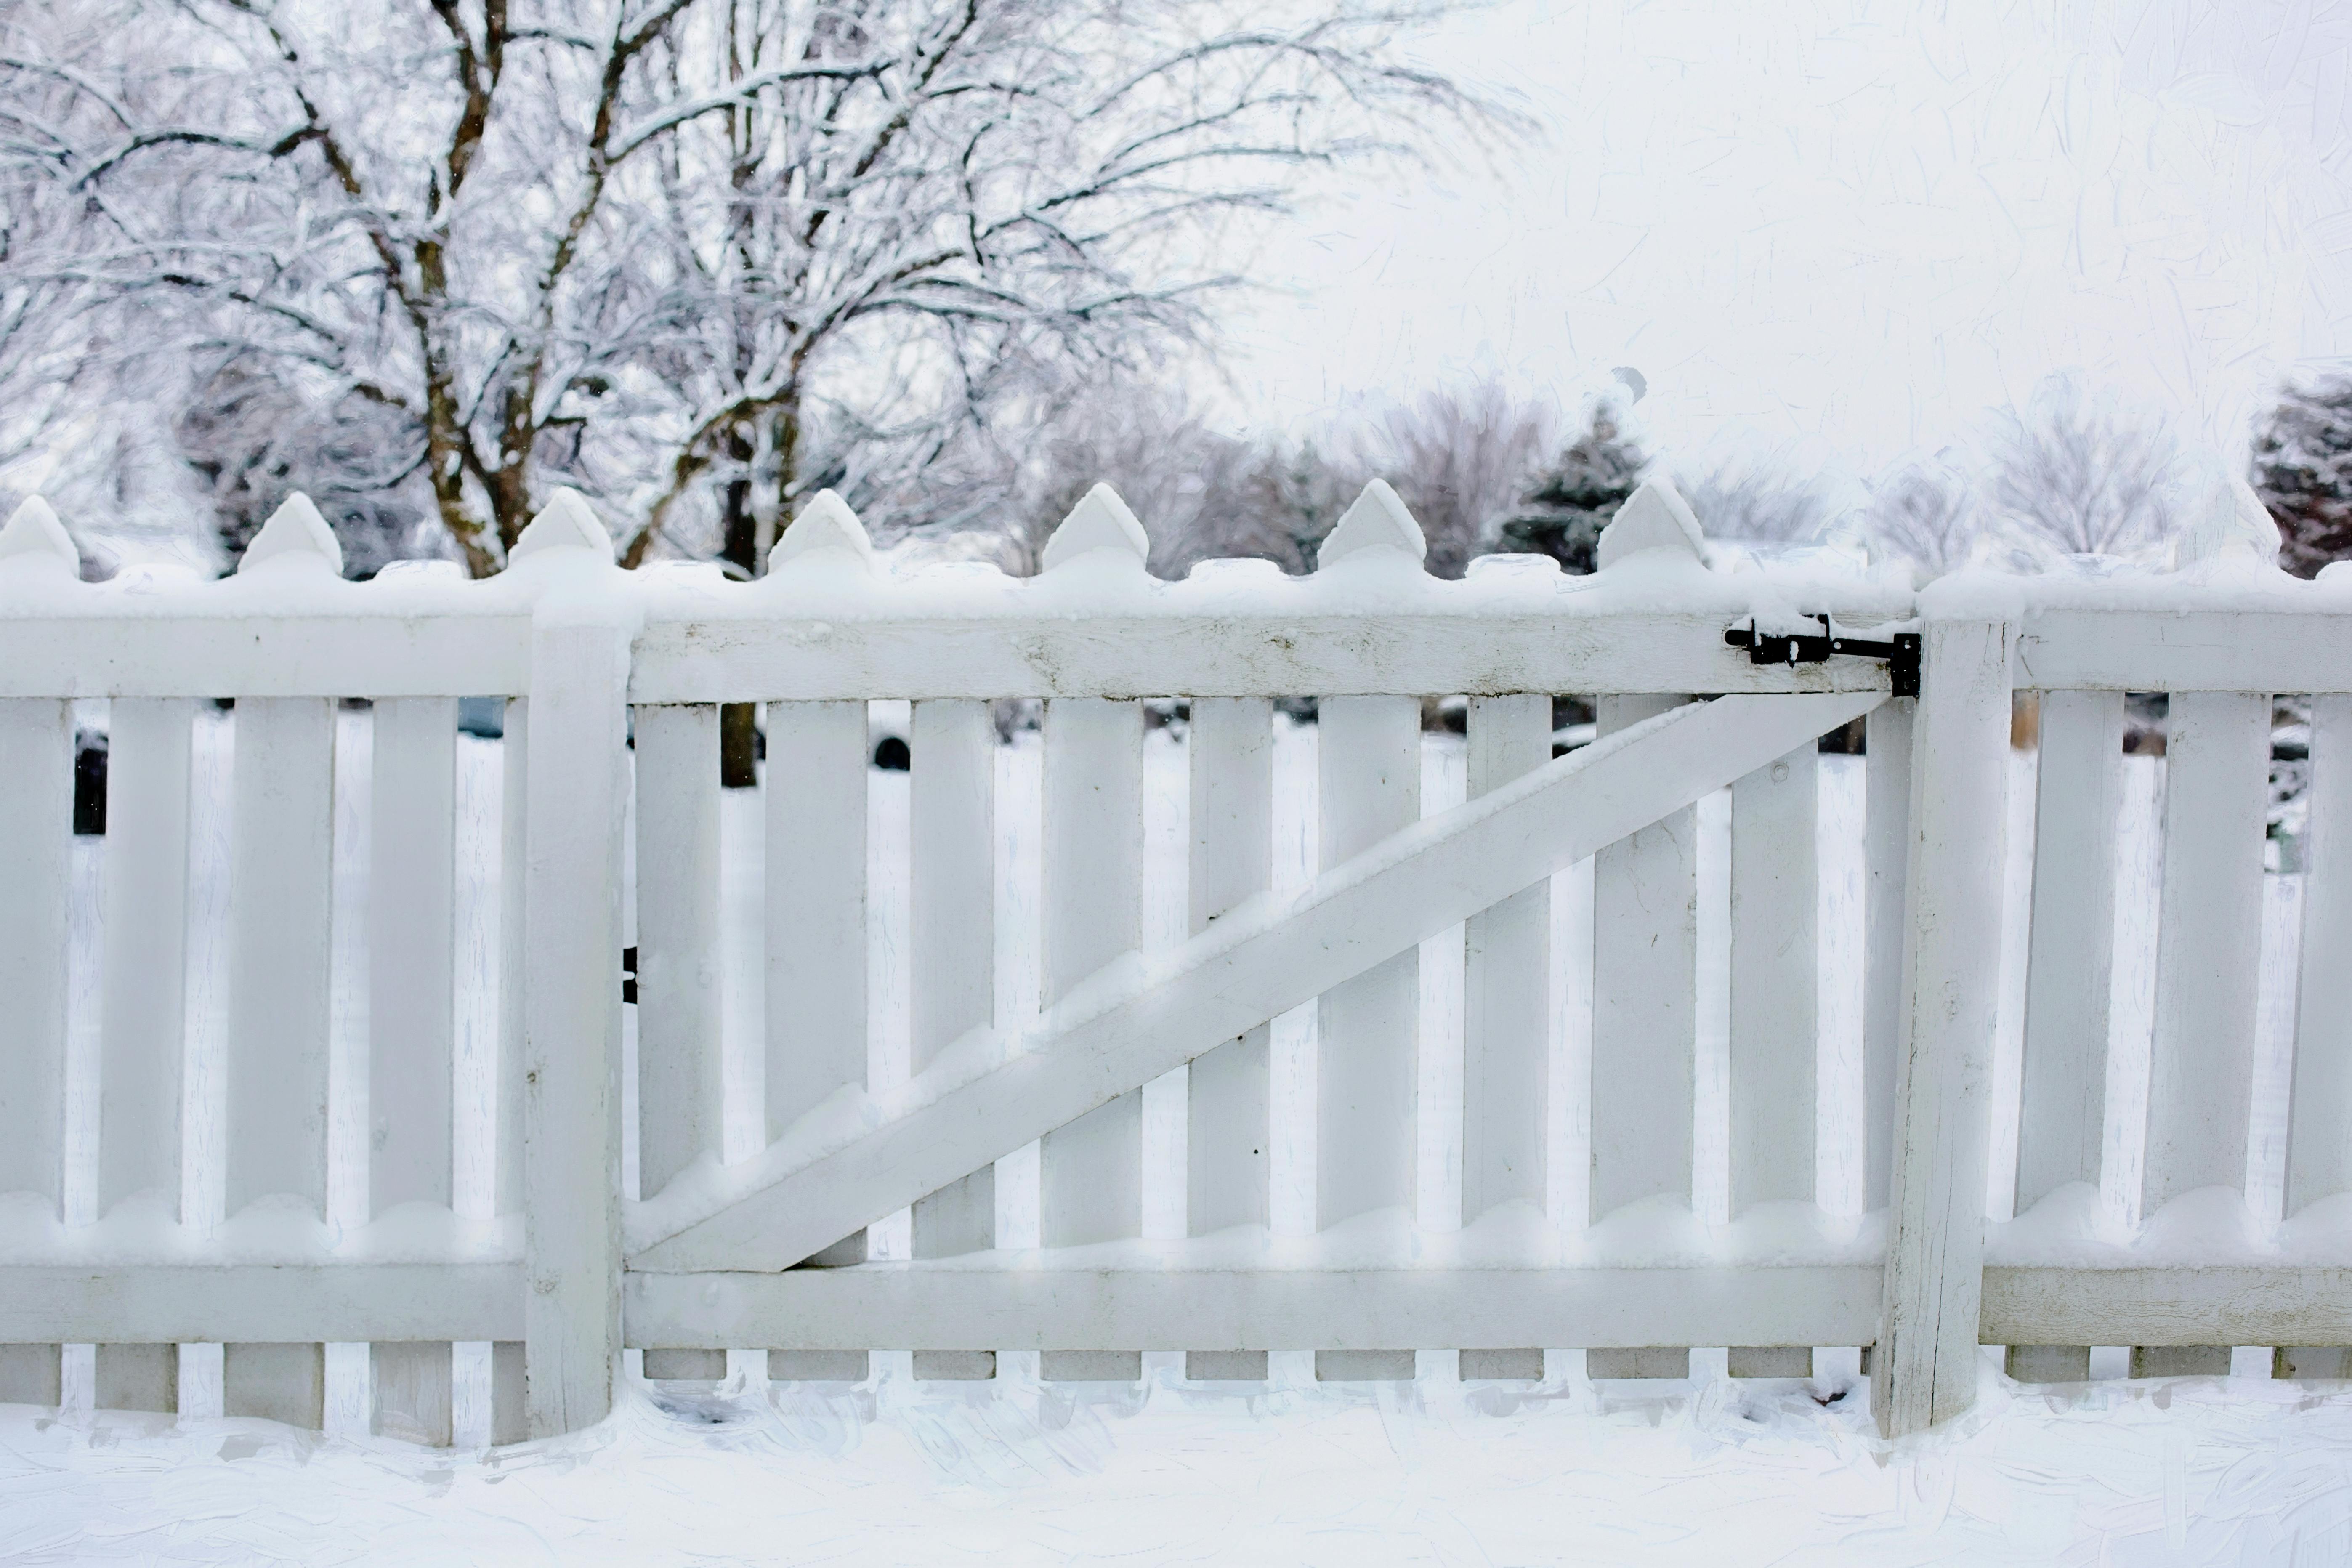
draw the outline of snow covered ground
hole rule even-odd
[[[1031,1356],[1006,1355],[996,1384],[912,1384],[903,1352],[877,1354],[876,1379],[855,1389],[759,1384],[756,1357],[738,1355],[733,1393],[632,1382],[613,1418],[591,1433],[490,1453],[478,1447],[486,1412],[461,1386],[459,1451],[430,1451],[365,1435],[365,1347],[330,1347],[328,1436],[218,1416],[218,1357],[184,1353],[180,1419],[89,1411],[87,1352],[68,1352],[64,1412],[0,1406],[0,1561],[47,1562],[1148,1562],[2310,1563],[2352,1562],[2352,1390],[2241,1378],[2021,1390],[1988,1366],[1980,1407],[1959,1429],[1888,1447],[1851,1384],[1731,1384],[1718,1351],[1696,1352],[1690,1384],[1591,1385],[1563,1354],[1542,1387],[1459,1384],[1433,1355],[1414,1384],[1315,1385],[1302,1354],[1276,1355],[1273,1387],[1249,1394],[1184,1386],[1171,1356],[1151,1356],[1144,1387],[1039,1386]],[[1833,1213],[1858,1208],[1860,759],[1823,759],[1822,1193]],[[496,854],[479,827],[496,811],[497,746],[463,744],[464,852],[457,1210],[488,1214]],[[2130,1218],[2144,1105],[2160,763],[2128,765],[2105,1206]],[[230,723],[208,717],[199,731],[187,1212],[219,1215],[219,979]],[[360,913],[364,909],[367,722],[347,713],[339,737],[338,972],[330,1220],[365,1219]],[[760,1008],[756,796],[726,797],[730,1158],[756,1150]],[[1450,1229],[1459,1205],[1459,932],[1430,942],[1424,970],[1421,1192],[1425,1225]],[[1000,751],[1000,1009],[1015,1019],[1034,1007],[1038,752],[1034,733]],[[1696,1208],[1715,1220],[1724,1205],[1724,802],[1703,804],[1702,996]],[[906,773],[874,773],[875,1081],[905,1074]],[[2269,879],[2264,1017],[2247,1184],[2257,1215],[2275,1216],[2283,1145],[2286,1014],[2298,879]],[[1306,1008],[1276,1028],[1275,1229],[1296,1236],[1311,1228],[1313,1016]],[[1162,730],[1148,750],[1148,940],[1181,935],[1182,748]],[[1553,1124],[1555,1213],[1576,1213],[1585,973],[1562,960]],[[89,1221],[94,840],[84,840],[68,1217]],[[1147,1232],[1182,1234],[1181,1074],[1146,1095]],[[1313,727],[1281,729],[1276,877],[1302,880],[1313,862]],[[1996,1070],[1992,1215],[2005,1219],[2014,1147],[2018,986],[2010,985]],[[1034,1152],[1000,1167],[1000,1238],[1016,1247],[1036,1235]],[[1460,742],[1433,736],[1425,751],[1424,809],[1461,798]],[[2011,899],[2023,900],[2032,765],[2019,761]],[[1574,872],[1554,885],[1565,951],[1574,950],[1590,893]],[[876,1227],[879,1250],[904,1255],[904,1220]]]
[[[1990,1374],[1969,1429],[1886,1448],[1855,1394],[1822,1406],[1803,1384],[1705,1384],[1633,1398],[1553,1385],[1531,1394],[1460,1384],[1289,1386],[1253,1396],[1189,1392],[1162,1381],[1145,1391],[909,1384],[896,1377],[847,1393],[656,1399],[635,1384],[608,1422],[583,1435],[483,1455],[305,1434],[267,1423],[114,1415],[66,1424],[19,1407],[0,1408],[0,1559],[14,1563],[1233,1563],[1283,1564],[1840,1564],[2320,1565],[2352,1562],[2352,1395],[2244,1379],[2102,1385],[2055,1393],[2019,1390]]]

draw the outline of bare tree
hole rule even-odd
[[[2073,554],[2125,554],[2158,544],[2171,533],[2179,521],[2173,493],[2183,458],[2182,447],[2168,424],[2157,416],[2129,409],[2110,396],[2093,395],[2074,374],[2056,374],[2041,382],[2025,409],[2000,412],[1992,422],[1990,500],[2011,526],[2047,545]]]
[[[1912,457],[1895,464],[1872,483],[1864,521],[1874,544],[1913,562],[1931,576],[1941,575],[1964,563],[1983,530],[1982,510],[1972,483],[1955,453],[1948,450],[1928,457]]]
[[[1708,537],[1766,543],[1797,542],[1812,539],[1832,520],[1832,504],[1825,483],[1794,470],[1785,458],[1762,447],[1741,448],[1708,466],[1676,470],[1675,482]]]
[[[199,382],[262,355],[299,363],[331,407],[357,398],[387,410],[397,437],[372,460],[389,491],[413,487],[476,573],[495,570],[551,480],[577,484],[639,521],[623,531],[633,562],[698,507],[703,538],[747,572],[794,498],[829,481],[856,491],[878,471],[922,460],[1074,366],[1141,363],[1202,333],[1204,301],[1235,277],[1210,260],[1226,226],[1288,209],[1307,172],[1407,150],[1431,118],[1481,111],[1448,81],[1403,62],[1396,39],[1440,12],[1344,0],[1293,24],[1194,0],[1104,8],[1083,0],[593,0],[553,10],[496,0],[397,0],[356,19],[326,0],[100,0],[67,55],[49,32],[11,26],[10,95],[36,77],[69,100],[47,161],[100,237],[43,279],[102,289],[116,302],[178,306],[169,357],[195,360]]]
[[[1466,389],[1432,392],[1414,404],[1392,406],[1360,441],[1357,449],[1363,468],[1390,479],[1418,520],[1429,542],[1428,568],[1438,576],[1459,577],[1472,557],[1493,546],[1539,467],[1557,444],[1558,413],[1549,403],[1516,398],[1497,382],[1486,381]]]

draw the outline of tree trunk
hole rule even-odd
[[[748,468],[754,450],[749,432],[738,429],[726,437],[728,454],[738,465],[737,472],[724,486],[720,558],[750,579],[759,568],[758,525],[751,501],[753,479]],[[722,788],[749,788],[757,785],[756,762],[760,742],[753,703],[727,703],[720,709],[720,762]]]

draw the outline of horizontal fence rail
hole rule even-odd
[[[808,505],[752,584],[683,563],[625,574],[584,502],[560,492],[490,580],[408,566],[355,584],[310,503],[289,500],[222,582],[147,569],[85,584],[62,528],[34,501],[0,535],[0,1396],[247,1415],[476,1445],[580,1428],[609,1410],[615,1377],[862,1380],[898,1352],[916,1378],[1605,1378],[1837,1375],[1864,1355],[1882,1426],[1916,1431],[1968,1407],[1982,1343],[2029,1381],[2088,1377],[2093,1346],[2129,1346],[2136,1373],[2227,1372],[2242,1346],[2270,1347],[2280,1375],[2342,1376],[2352,1343],[2352,1047],[2335,952],[2352,931],[2352,584],[2284,578],[2244,514],[2201,526],[2168,572],[2079,562],[2032,579],[1966,573],[1926,587],[1830,549],[1711,544],[1671,486],[1651,483],[1609,525],[1591,576],[1502,556],[1441,582],[1394,493],[1370,486],[1297,579],[1253,561],[1150,578],[1143,528],[1108,489],[1079,503],[1026,580],[973,563],[892,563],[830,492]]]

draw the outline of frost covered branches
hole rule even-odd
[[[1896,464],[1873,482],[1864,516],[1867,531],[1877,546],[1915,563],[1932,577],[1964,565],[1982,531],[1981,509],[1968,473],[1955,453],[1948,451],[1930,458],[1914,458]]]
[[[1787,543],[1811,540],[1829,522],[1832,508],[1824,486],[1776,456],[1760,450],[1743,450],[1679,479],[1683,493],[1710,537],[1768,543]]]
[[[2175,489],[2183,456],[2180,444],[2165,423],[2091,394],[2073,376],[2052,376],[2039,385],[2026,410],[1996,414],[1990,441],[1993,460],[1990,500],[2011,525],[2045,546],[2074,554],[2124,555],[2161,543],[2176,528]]]
[[[377,510],[427,510],[477,573],[494,570],[550,483],[577,484],[627,518],[625,556],[689,547],[756,573],[779,517],[820,483],[887,502],[885,474],[925,462],[1106,369],[1139,374],[1205,336],[1207,300],[1244,279],[1227,262],[1251,224],[1290,208],[1305,173],[1409,152],[1436,120],[1503,122],[1443,79],[1411,66],[1398,42],[1439,9],[1321,0],[1269,9],[1186,0],[1105,7],[1081,0],[407,0],[355,12],[319,0],[101,0],[71,24],[27,8],[6,12],[8,179],[38,183],[70,234],[7,258],[8,289],[81,289],[146,327],[121,359],[185,381],[173,427],[229,513],[257,483],[301,480]]]

